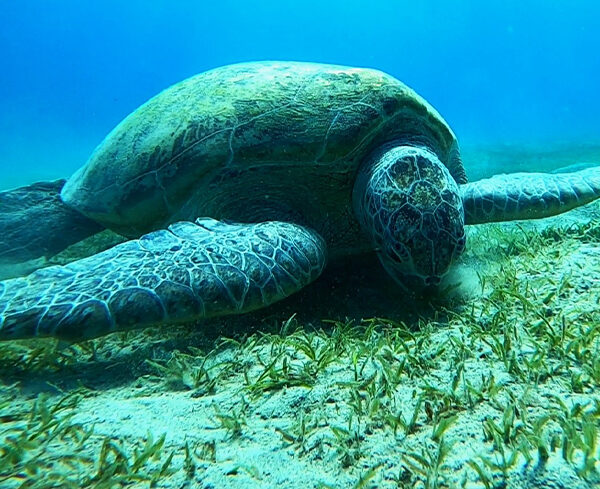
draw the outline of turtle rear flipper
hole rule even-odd
[[[469,225],[491,222],[544,218],[562,213],[591,202],[600,197],[600,166],[574,172],[550,174],[542,173],[520,173],[496,175],[490,178],[465,184],[460,187],[465,215],[465,223]]]
[[[190,322],[198,319],[246,312],[264,307],[288,296],[304,287],[320,275],[326,260],[325,243],[319,235],[301,226],[283,222],[267,222],[255,224],[229,224],[220,226],[207,220],[200,220],[196,223],[180,222],[172,225],[166,230],[156,231],[93,256],[76,261],[64,266],[55,266],[36,271],[28,276],[0,282],[0,339],[52,336],[71,341],[83,340],[116,331],[162,324]]]
[[[60,197],[60,192],[66,180],[57,180],[52,182],[40,182],[16,189],[0,192],[0,278],[26,274],[43,265],[46,259],[56,254],[71,245],[102,230],[103,227],[64,204]]]

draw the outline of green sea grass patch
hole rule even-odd
[[[33,402],[25,403],[2,402],[0,418],[0,483],[7,488],[53,488],[57,487],[72,488],[112,488],[129,486],[144,483],[145,487],[155,487],[159,480],[170,476],[173,472],[171,465],[176,451],[164,452],[165,435],[156,440],[150,433],[144,440],[120,440],[95,435],[93,426],[87,427],[72,420],[84,391],[70,393],[56,401],[50,401],[46,395],[39,395]]]
[[[155,329],[116,335],[66,347],[50,341],[3,343],[0,367],[6,388],[0,397],[1,480],[10,487],[97,487],[180,487],[185,486],[268,487],[294,471],[305,486],[345,488],[361,487],[490,488],[552,485],[558,473],[566,487],[589,488],[599,484],[600,366],[600,252],[596,222],[583,225],[537,229],[526,224],[485,226],[469,235],[469,247],[462,266],[476,267],[480,278],[477,296],[458,297],[413,321],[404,318],[334,319],[310,324],[292,315],[268,328],[252,323],[249,332],[208,339],[196,328]],[[42,395],[31,388],[41,382],[54,387]]]

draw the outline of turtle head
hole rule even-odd
[[[419,293],[437,288],[455,258],[461,254],[465,247],[464,213],[458,186],[448,170],[433,152],[424,148],[412,146],[389,146],[373,153],[364,163],[354,188],[353,199],[355,213],[363,229],[369,236],[384,267],[396,281],[409,290]]]

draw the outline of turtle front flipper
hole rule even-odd
[[[465,223],[469,225],[491,222],[544,218],[562,213],[591,202],[600,197],[600,166],[570,173],[551,174],[541,173],[520,173],[496,175],[490,178],[465,184],[460,187],[465,215]]]
[[[65,183],[65,179],[51,182],[40,182],[23,187],[0,192],[0,279],[18,275],[24,275],[45,264],[45,260],[73,244],[104,229],[103,227],[63,203],[60,197],[60,192]]]
[[[181,323],[203,318],[242,313],[263,307],[289,296],[317,278],[321,273],[326,261],[325,243],[318,234],[300,226],[283,222],[268,222],[253,224],[226,224],[208,218],[193,222],[178,222],[165,230],[156,231],[93,256],[62,266],[47,267],[28,276],[0,282],[0,339],[51,336],[73,341],[97,337],[114,331],[145,327],[158,324]]]

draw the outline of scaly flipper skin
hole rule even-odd
[[[571,173],[557,174],[533,173],[520,173],[497,175],[490,178],[465,184],[460,187],[465,215],[465,223],[469,225],[493,222],[527,219],[535,219],[556,215],[586,204],[600,197],[600,166]]]
[[[59,180],[51,182],[39,182],[27,186],[0,192],[0,279],[28,273],[42,265],[46,259],[61,251],[70,245],[101,231],[103,227],[63,203],[60,198],[60,192],[66,180]]]
[[[48,336],[74,341],[96,337],[113,331],[146,327],[151,325],[187,322],[202,318],[241,313],[261,308],[286,297],[302,288],[320,276],[326,261],[325,244],[319,235],[301,226],[282,222],[267,222],[255,224],[227,224],[210,219],[199,219],[196,223],[180,222],[172,225],[166,230],[157,231],[117,246],[102,253],[62,266],[56,266],[36,271],[28,276],[0,282],[0,339],[9,339]]]

